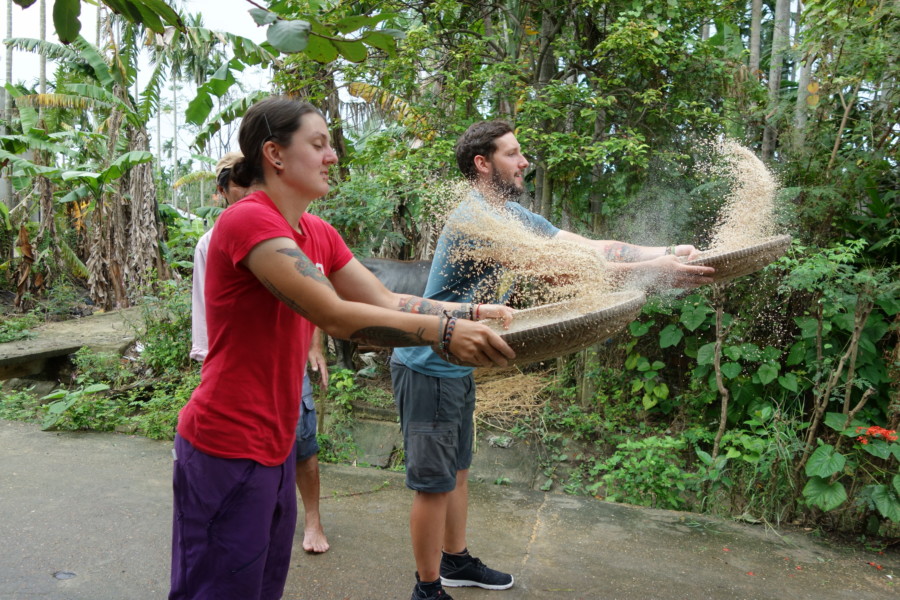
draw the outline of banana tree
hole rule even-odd
[[[116,47],[109,63],[92,44],[79,37],[69,47],[32,40],[11,40],[11,45],[54,55],[60,64],[55,93],[23,95],[16,99],[19,109],[45,107],[45,113],[64,113],[69,119],[49,118],[43,124],[49,135],[76,130],[78,158],[74,162],[57,153],[59,177],[54,183],[53,195],[58,205],[82,204],[87,208],[85,253],[89,293],[96,304],[105,308],[130,305],[158,277],[168,277],[168,269],[160,254],[161,229],[158,218],[148,134],[145,125],[152,111],[157,107],[162,77],[155,71],[138,101],[128,93],[135,76],[133,55],[137,52],[137,36],[124,35],[122,45]]]

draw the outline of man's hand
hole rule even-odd
[[[699,257],[700,251],[692,245],[677,245],[672,247],[673,253],[675,256],[680,258],[685,261],[689,261]]]
[[[690,289],[705,284],[713,283],[712,275],[715,271],[713,267],[686,264],[676,255],[669,254],[641,263],[633,263],[638,267],[635,271],[643,271],[656,274],[658,278],[657,287],[661,286],[677,288]],[[699,253],[690,245],[691,250],[685,255],[689,257]]]
[[[511,322],[516,311],[508,306],[495,304],[477,304],[473,306],[473,315],[474,319],[479,321],[487,319],[502,319],[504,327],[507,330]]]
[[[323,337],[320,329],[317,326],[314,330],[308,355],[308,361],[307,365],[309,369],[320,374],[322,388],[327,387],[329,374],[327,363],[323,351]]]

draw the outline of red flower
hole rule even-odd
[[[863,444],[868,444],[868,438],[878,439],[879,437],[889,442],[897,442],[898,436],[895,430],[890,430],[877,426],[872,426],[867,428],[861,427],[857,427],[857,431],[858,433],[864,430],[864,434],[856,439]]]

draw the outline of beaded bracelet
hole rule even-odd
[[[441,355],[445,353],[444,335],[444,324],[445,318],[444,314],[439,314],[437,345],[438,351]]]
[[[450,355],[449,349],[450,347],[450,341],[457,321],[457,317],[450,317],[447,323],[443,338],[443,351],[445,355],[445,358],[449,359]]]

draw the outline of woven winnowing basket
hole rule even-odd
[[[716,271],[713,276],[715,283],[720,284],[757,271],[775,260],[784,254],[791,244],[791,235],[782,235],[769,238],[758,244],[737,250],[718,254],[702,255],[698,258],[687,262],[686,264],[708,266],[714,267]]]
[[[561,302],[517,311],[509,330],[504,330],[499,323],[489,323],[514,350],[517,356],[509,364],[523,364],[536,362],[572,353],[603,340],[624,327],[637,316],[647,299],[641,291],[614,292],[604,296],[599,306],[582,315],[573,301]]]

